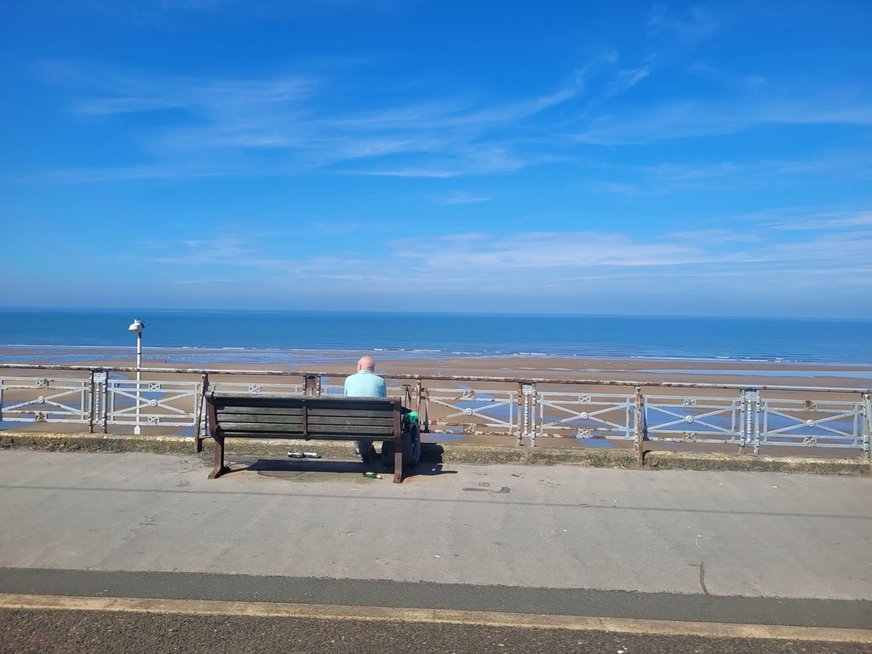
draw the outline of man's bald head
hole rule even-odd
[[[360,358],[357,363],[357,370],[358,372],[366,370],[372,372],[375,368],[375,364],[374,360],[371,356],[367,355]]]

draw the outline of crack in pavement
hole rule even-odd
[[[704,561],[700,561],[699,568],[699,583],[704,594],[708,595],[710,594],[705,584],[705,565]]]

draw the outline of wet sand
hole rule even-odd
[[[400,375],[427,377],[473,376],[564,381],[596,380],[638,382],[655,385],[666,382],[706,383],[749,386],[777,385],[865,389],[872,388],[872,364],[857,365],[760,361],[665,359],[610,359],[545,356],[468,357],[401,356],[391,353],[374,352],[378,373],[388,377]],[[276,352],[272,361],[269,352],[227,353],[216,349],[180,353],[178,349],[146,349],[143,358],[143,368],[210,370],[301,372],[323,373],[339,377],[353,372],[356,359],[364,352],[323,351],[304,352],[296,351]],[[129,350],[74,348],[0,348],[0,363],[76,366],[99,368],[123,368],[136,366]]]

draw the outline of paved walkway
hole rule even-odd
[[[872,626],[872,479],[798,474],[616,470],[557,466],[426,466],[402,485],[363,478],[361,464],[314,460],[268,462],[238,459],[240,471],[210,482],[206,460],[150,454],[74,454],[10,450],[0,452],[0,594],[70,595],[302,603],[644,619],[862,629]]]

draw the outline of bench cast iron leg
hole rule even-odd
[[[208,477],[210,479],[214,479],[218,477],[222,474],[227,471],[227,469],[224,464],[224,437],[213,437],[215,441],[214,460],[214,466]]]
[[[402,445],[395,446],[394,460],[394,483],[402,483],[403,479],[403,450]]]

